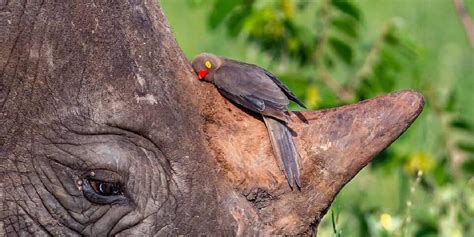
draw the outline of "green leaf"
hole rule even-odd
[[[292,89],[292,90],[298,98],[303,99],[304,99],[307,88],[309,86],[309,82],[302,74],[298,73],[288,72],[289,73],[282,74],[278,74],[278,78],[285,83],[288,87]]]
[[[377,63],[377,67],[382,67],[384,71],[382,72],[385,73],[389,70],[393,69],[397,72],[397,76],[398,74],[403,68],[402,61],[404,61],[404,58],[402,58],[398,55],[397,54],[396,49],[394,49],[390,47],[384,47],[380,50],[379,54],[380,59],[378,65]]]
[[[450,182],[452,182],[452,174],[451,176],[449,165],[446,156],[443,156],[442,158],[437,165],[436,164],[434,171],[433,169],[433,173],[436,183],[439,185],[444,185]]]
[[[474,157],[470,157],[470,158],[463,162],[462,167],[463,171],[471,175],[474,175]]]
[[[352,38],[357,38],[358,36],[357,25],[352,20],[344,18],[338,18],[336,19],[335,19],[331,22],[332,26],[340,32]]]
[[[361,15],[360,11],[354,4],[349,1],[344,0],[332,0],[331,3],[331,5],[335,7],[335,8],[348,15],[351,16],[358,21],[360,21],[361,17]]]
[[[329,40],[329,44],[333,50],[346,64],[350,64],[352,62],[353,56],[352,48],[346,43],[336,38],[330,38]]]
[[[251,10],[250,7],[252,6],[246,6],[242,8],[240,8],[230,15],[227,22],[227,30],[230,36],[235,37],[237,37],[243,29],[246,19],[250,19],[249,15],[251,14]]]
[[[460,117],[456,118],[457,119],[452,120],[450,124],[451,126],[452,127],[464,130],[468,130],[469,131],[474,132],[474,124],[471,123],[465,119]]]
[[[224,20],[229,14],[231,12],[238,6],[242,4],[242,0],[216,0],[215,2],[212,10],[209,17],[209,25],[211,29],[214,29],[218,27]]]
[[[400,40],[397,36],[393,30],[390,30],[385,36],[384,40],[388,45],[397,46],[400,44]]]
[[[446,111],[451,112],[455,111],[457,103],[457,96],[456,91],[452,90],[449,94],[449,96],[445,104],[445,107]]]
[[[412,40],[407,37],[407,35],[402,32],[401,32],[395,28],[391,27],[393,28],[390,28],[387,34],[385,35],[384,40],[385,45],[396,50],[396,51],[398,55],[402,56],[408,60],[412,60],[417,58],[418,56],[418,50],[416,44],[413,43]]]
[[[430,222],[428,217],[425,217],[425,219],[421,219],[417,220],[422,223],[421,224],[418,230],[417,229],[414,235],[416,237],[434,237],[438,236],[438,228],[436,220],[434,222]]]
[[[465,141],[460,141],[462,142],[458,142],[457,147],[458,145],[458,148],[466,152],[473,153],[474,153],[474,143],[469,142]]]

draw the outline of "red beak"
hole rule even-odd
[[[203,79],[209,72],[209,70],[205,69],[201,70],[198,72],[198,77],[199,79]]]

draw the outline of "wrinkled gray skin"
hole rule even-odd
[[[302,189],[297,192],[291,191],[282,173],[274,162],[270,143],[262,121],[227,103],[210,84],[199,82],[176,43],[156,0],[102,1],[42,1],[0,0],[0,236],[71,236],[88,235],[149,236],[202,235],[206,236],[300,234],[312,235],[339,190],[380,152],[398,137],[420,113],[423,106],[423,97],[414,91],[403,91],[353,105],[316,112],[306,112],[307,122],[290,122],[302,160]]]
[[[219,204],[228,194],[216,184],[216,174],[209,160],[203,158],[210,156],[203,143],[202,129],[194,118],[199,118],[199,112],[187,109],[194,103],[183,91],[190,90],[172,82],[176,78],[193,81],[189,64],[180,57],[171,57],[179,53],[156,1],[101,2],[47,1],[0,1],[1,42],[0,61],[1,76],[0,87],[0,236],[33,235],[92,235],[97,236],[120,234],[124,236],[167,235],[229,232],[236,233],[236,227],[227,207]],[[91,176],[91,171],[98,180],[121,184],[124,194],[108,204],[98,204],[87,198],[82,184]],[[176,71],[175,68],[185,68],[184,72]],[[221,228],[222,222],[231,223]]]

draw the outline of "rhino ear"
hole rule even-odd
[[[228,113],[219,113],[216,122],[207,123],[207,131],[210,135],[210,144],[217,152],[218,162],[236,190],[245,190],[244,195],[251,194],[246,197],[253,197],[263,190],[267,193],[267,202],[255,203],[255,199],[248,198],[256,208],[263,222],[273,227],[274,233],[297,234],[310,230],[309,226],[316,226],[325,213],[338,192],[348,182],[379,153],[388,146],[406,130],[422,111],[424,100],[419,93],[412,91],[401,91],[351,105],[321,111],[293,113],[289,126],[294,132],[294,139],[301,157],[300,164],[302,171],[302,187],[299,191],[290,189],[274,158],[265,127],[258,119],[243,115],[236,110],[230,109]],[[253,190],[260,190],[256,194]]]

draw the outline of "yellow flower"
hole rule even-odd
[[[308,86],[306,94],[307,94],[306,103],[307,104],[309,108],[317,108],[320,104],[321,99],[320,96],[318,89],[316,86]]]
[[[392,230],[393,228],[392,218],[391,215],[387,214],[388,213],[383,213],[380,217],[380,223],[385,230]]]
[[[289,0],[282,0],[281,2],[281,6],[284,14],[286,18],[288,18],[292,17],[294,12],[293,3]]]
[[[435,165],[432,156],[425,152],[417,152],[410,155],[410,156],[408,160],[405,164],[405,170],[409,173],[416,173],[417,171],[421,171],[424,173],[426,173],[433,169],[434,165]]]

